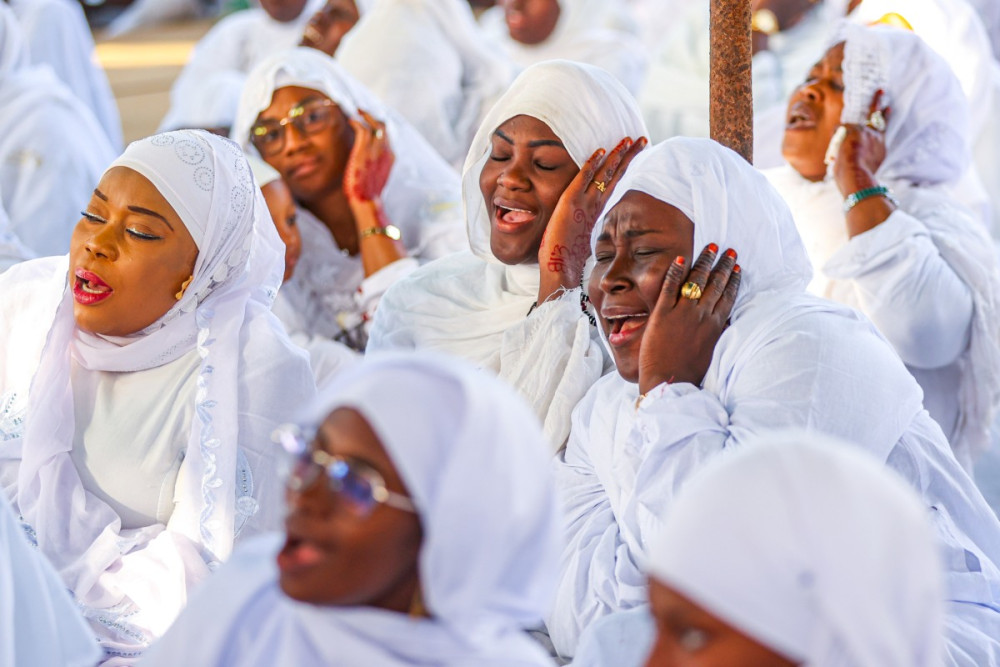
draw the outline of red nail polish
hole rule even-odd
[[[714,243],[710,243],[707,247],[707,249],[710,253],[715,254],[716,254],[718,250],[718,246]]]
[[[738,264],[734,266],[733,271],[733,272],[738,274],[741,273],[741,268]]]
[[[674,261],[675,266],[676,265],[681,266],[684,264],[684,257],[680,256],[677,256]]]
[[[731,259],[736,259],[737,255],[736,251],[731,248],[725,252],[725,256]]]

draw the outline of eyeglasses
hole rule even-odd
[[[287,131],[286,126],[290,124],[303,136],[314,135],[330,127],[334,122],[336,104],[330,99],[317,99],[302,103],[291,108],[287,116],[280,120],[269,119],[256,122],[251,129],[251,141],[261,155],[266,158],[276,155],[285,148]]]
[[[330,490],[343,502],[343,506],[353,515],[362,518],[369,516],[379,503],[401,510],[416,513],[417,509],[411,498],[387,489],[382,475],[367,463],[357,458],[332,455],[322,450],[312,449],[295,426],[286,426],[278,429],[273,436],[294,459],[287,473],[286,488],[296,493],[301,493],[312,487],[324,473]]]

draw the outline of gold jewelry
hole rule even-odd
[[[696,282],[688,281],[681,287],[681,295],[682,297],[696,301],[702,297],[702,289]]]
[[[595,180],[593,181],[592,181],[596,188],[602,193],[604,193],[606,189],[606,183],[603,181],[599,181]]]
[[[181,285],[180,291],[176,293],[175,298],[178,302],[182,299],[185,292],[187,288],[193,280],[193,275],[189,276]]]
[[[780,31],[780,24],[774,12],[769,9],[764,8],[756,10],[752,13],[751,22],[751,30],[769,36],[774,35]]]
[[[870,127],[879,132],[884,132],[887,126],[885,116],[881,110],[874,110],[869,117],[866,123],[867,126]]]
[[[376,225],[363,230],[360,238],[363,240],[369,237],[379,235],[383,235],[394,241],[399,241],[401,238],[401,233],[399,229],[393,225],[388,225],[384,227]]]
[[[384,131],[381,127],[377,127],[379,128],[375,128],[372,132],[372,135],[375,139],[380,140],[384,135]]]

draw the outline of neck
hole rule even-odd
[[[351,211],[347,197],[342,188],[338,188],[312,201],[304,204],[304,207],[326,226],[333,236],[338,246],[353,256],[359,253],[359,238],[353,213]]]

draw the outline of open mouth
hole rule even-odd
[[[73,289],[74,297],[77,302],[85,305],[89,305],[103,300],[111,295],[114,290],[108,285],[97,275],[84,269],[79,268],[74,271],[74,279]]]
[[[285,544],[277,557],[277,562],[279,569],[285,572],[290,572],[314,566],[323,560],[324,555],[322,550],[316,545],[308,540],[288,535]]]
[[[786,129],[790,130],[807,129],[813,129],[816,125],[815,116],[812,111],[805,105],[801,103],[796,103],[789,111],[786,123]]]
[[[516,231],[535,221],[538,216],[537,212],[527,209],[514,206],[511,202],[504,202],[494,201],[494,217],[498,230],[505,232],[511,232]]]
[[[644,312],[639,312],[628,314],[621,314],[604,317],[603,318],[609,325],[608,337],[609,343],[613,346],[618,346],[626,344],[631,341],[635,334],[643,328],[648,320],[648,313]]]

